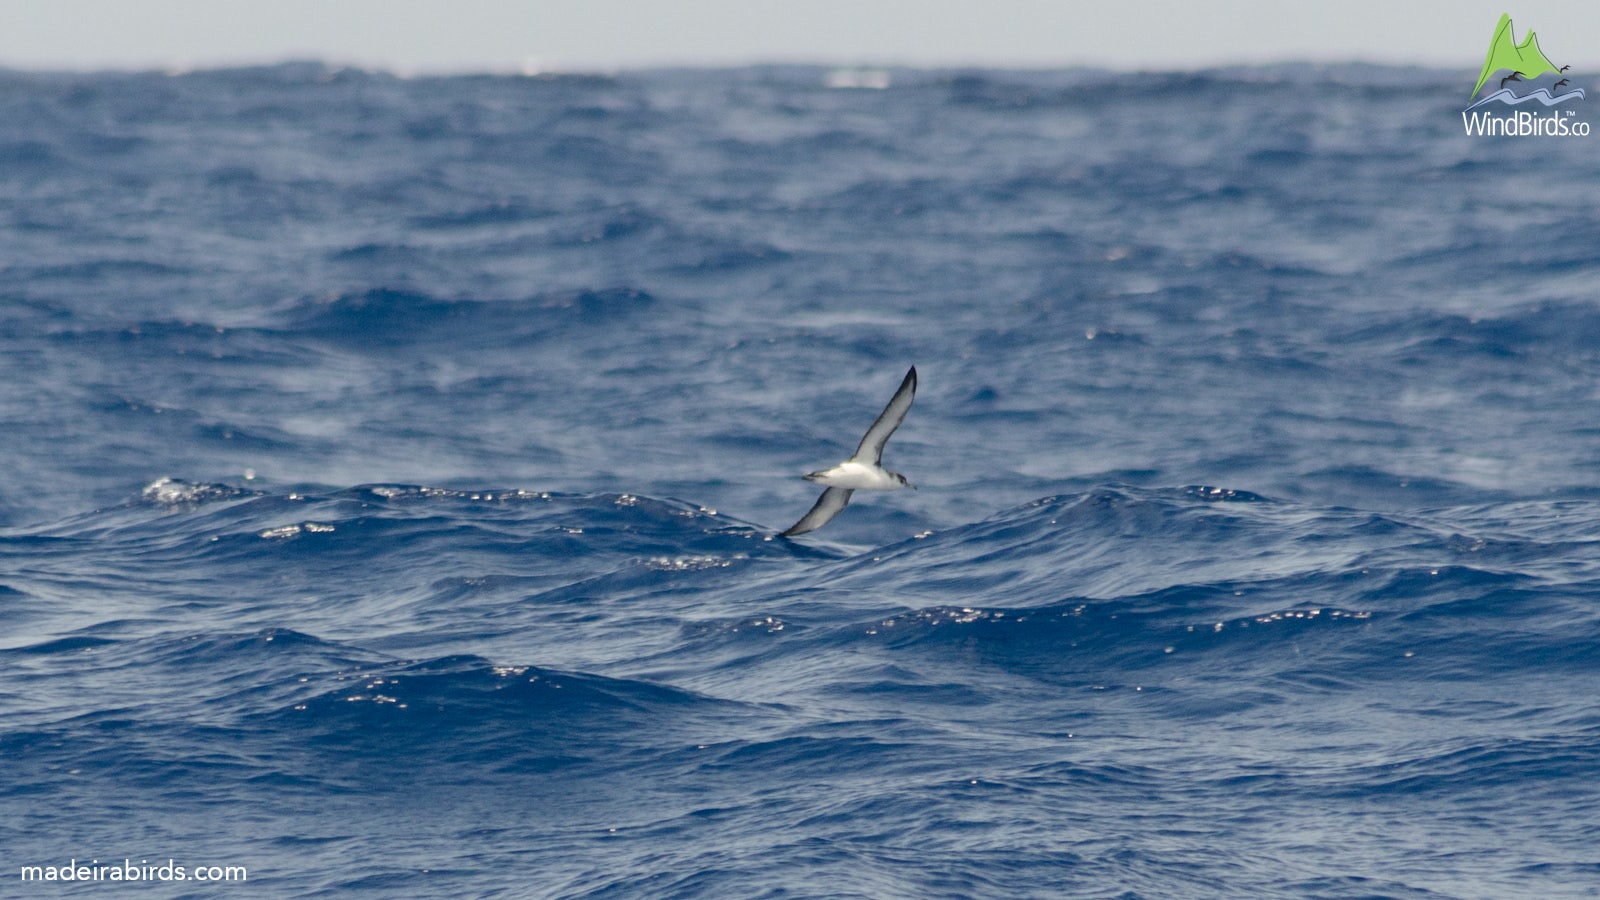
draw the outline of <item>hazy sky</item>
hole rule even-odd
[[[310,59],[407,71],[602,69],[659,65],[723,65],[762,62],[869,64],[1036,66],[1100,65],[1121,68],[1182,68],[1213,64],[1291,60],[1351,60],[1478,68],[1500,13],[1511,13],[1519,39],[1532,27],[1546,55],[1579,68],[1600,60],[1600,4],[1590,0],[1461,0],[1298,2],[1287,0],[1110,0],[1094,4],[1047,0],[483,0],[0,0],[0,66],[18,68],[175,68]]]

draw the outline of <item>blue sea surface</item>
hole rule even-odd
[[[421,78],[294,64],[186,73],[0,74],[0,897],[66,893],[26,881],[28,867],[139,866],[138,896],[596,897],[1560,898],[1600,896],[1600,138],[1469,138],[1461,126],[1470,72],[1305,65],[1163,73],[899,70],[858,80],[807,67]],[[884,457],[919,490],[864,493],[822,531],[779,539],[818,494],[800,475],[847,457],[911,364],[921,375],[916,403]],[[149,871],[168,862],[191,872],[242,866],[246,884],[166,880]]]

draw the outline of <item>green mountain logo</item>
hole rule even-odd
[[[1494,73],[1503,70],[1508,70],[1523,79],[1532,79],[1548,72],[1560,72],[1559,68],[1549,61],[1539,48],[1535,33],[1530,29],[1522,43],[1515,43],[1511,17],[1503,13],[1497,25],[1490,44],[1483,68],[1471,96],[1475,97]]]

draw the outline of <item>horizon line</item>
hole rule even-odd
[[[1172,64],[1103,63],[1092,61],[998,60],[983,58],[941,61],[849,60],[823,57],[753,58],[746,60],[662,60],[619,63],[565,61],[553,58],[531,57],[519,62],[441,62],[416,64],[303,54],[287,54],[206,59],[138,60],[90,62],[0,60],[0,71],[42,75],[146,74],[176,75],[314,64],[332,70],[351,70],[388,74],[401,79],[437,77],[572,75],[612,75],[664,71],[721,71],[764,68],[799,68],[925,72],[980,70],[1032,72],[1095,70],[1125,74],[1194,72],[1239,69],[1268,69],[1295,66],[1365,67],[1397,70],[1451,72],[1471,71],[1467,65],[1423,62],[1379,61],[1357,57],[1291,57],[1201,60]]]

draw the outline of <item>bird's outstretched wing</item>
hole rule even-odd
[[[912,404],[917,384],[916,368],[912,366],[891,400],[866,433],[850,462],[868,462],[875,466],[880,465],[884,447],[888,439],[901,424]]]
[[[851,489],[830,487],[825,489],[811,509],[796,523],[780,534],[784,537],[800,535],[820,528],[845,508],[853,492]]]

